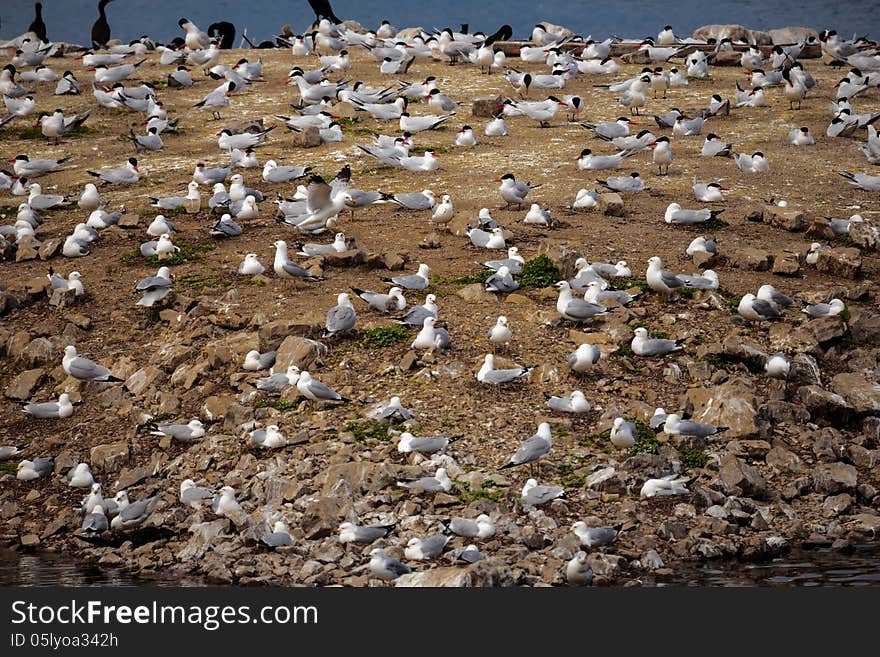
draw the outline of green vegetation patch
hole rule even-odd
[[[376,327],[362,331],[358,344],[364,348],[373,349],[378,349],[388,347],[403,341],[409,337],[409,332],[405,327],[398,325],[390,325]]]
[[[709,462],[709,456],[704,450],[689,448],[679,448],[679,459],[682,465],[687,469],[704,467]]]
[[[473,489],[467,481],[460,480],[456,480],[455,484],[459,491],[457,497],[463,504],[468,505],[477,500],[482,499],[487,499],[496,502],[501,502],[505,492],[494,482],[488,479],[481,482],[479,488]]]
[[[357,441],[362,442],[366,442],[369,440],[375,440],[384,443],[388,443],[392,442],[393,438],[389,432],[389,426],[374,422],[364,422],[350,421],[344,425],[344,430],[352,433]]]
[[[268,407],[283,412],[293,410],[298,407],[298,402],[280,398],[271,400],[261,399],[256,401],[254,406],[258,408],[263,407]]]
[[[636,438],[636,442],[630,449],[630,454],[633,455],[642,453],[657,454],[660,448],[660,444],[654,431],[644,423],[638,420],[633,421],[637,431]]]
[[[522,274],[519,282],[521,287],[542,288],[548,287],[553,285],[562,279],[562,275],[560,270],[556,264],[545,254],[541,254],[530,260],[524,264]]]

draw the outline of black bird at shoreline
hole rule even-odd
[[[92,27],[91,36],[92,44],[95,49],[104,48],[110,39],[111,31],[110,26],[107,20],[105,10],[106,5],[113,0],[100,0],[98,6],[99,16]]]
[[[42,3],[38,2],[34,4],[35,12],[35,18],[27,29],[37,35],[38,38],[43,42],[48,42],[45,24],[42,17]]]

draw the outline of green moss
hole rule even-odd
[[[657,454],[659,450],[660,444],[653,430],[641,421],[636,420],[632,423],[636,426],[637,433],[636,438],[636,442],[630,449],[630,454],[634,455],[641,453]]]
[[[691,299],[695,294],[697,289],[691,288],[680,288],[678,291],[678,296],[682,298]]]
[[[742,299],[742,296],[733,296],[725,299],[724,303],[727,308],[733,312],[737,312],[739,304]]]
[[[366,442],[369,440],[375,440],[384,443],[390,443],[393,439],[389,432],[389,426],[378,423],[350,421],[343,426],[344,430],[349,431],[354,434],[356,440],[360,442]]]
[[[358,344],[363,347],[370,349],[376,349],[388,347],[407,339],[409,332],[405,327],[398,325],[376,327],[362,331]]]
[[[280,398],[270,400],[262,399],[255,401],[255,407],[259,408],[264,407],[268,407],[283,412],[294,410],[299,404],[299,402]]]
[[[454,284],[463,285],[467,285],[475,283],[485,283],[491,275],[495,273],[494,271],[488,269],[482,270],[472,275],[464,275],[452,278],[450,282]]]
[[[124,265],[129,266],[135,265],[141,257],[141,255],[138,249],[135,249],[126,253],[121,256],[121,260]]]
[[[698,360],[708,363],[717,369],[721,369],[729,371],[736,368],[736,366],[733,360],[724,354],[710,354]]]
[[[848,323],[850,321],[850,317],[851,317],[849,308],[845,306],[844,308],[838,315],[843,321]]]
[[[455,482],[456,487],[459,491],[457,497],[463,504],[468,505],[479,499],[487,499],[496,502],[501,502],[504,495],[504,491],[498,487],[496,483],[490,480],[483,480],[480,484],[479,488],[473,489],[467,481],[457,480]]]
[[[244,279],[238,282],[239,285],[251,286],[256,287],[263,287],[267,284],[264,280],[254,277],[249,279]]]
[[[638,288],[643,292],[648,292],[651,290],[650,286],[645,279],[618,278],[614,277],[608,279],[610,285],[612,289],[625,289]]]
[[[17,465],[10,462],[0,462],[0,473],[5,474],[15,475],[17,472]]]
[[[687,469],[704,467],[709,462],[709,456],[704,450],[689,448],[679,448],[679,459],[682,465]]]
[[[562,275],[556,264],[545,254],[541,254],[530,260],[524,264],[522,274],[519,282],[521,287],[542,288],[548,287],[553,285],[562,279]]]
[[[175,277],[175,284],[190,290],[195,290],[208,289],[222,286],[224,283],[221,279],[220,275],[215,273],[206,275],[194,274],[189,274]]]
[[[586,478],[587,477],[575,474],[575,469],[579,469],[581,466],[576,466],[569,463],[564,463],[558,467],[559,481],[566,488],[583,488],[586,482]]]
[[[217,246],[211,242],[199,245],[178,245],[179,249],[172,257],[161,260],[155,255],[147,258],[147,262],[156,266],[174,266],[195,261],[200,260],[204,253],[214,250]]]

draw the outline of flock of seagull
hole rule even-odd
[[[612,93],[625,115],[607,123],[582,120],[583,97],[561,94],[569,82],[588,76],[616,76],[620,67],[611,54],[616,39],[582,41],[547,23],[535,27],[531,45],[519,49],[521,61],[547,64],[547,74],[518,71],[494,43],[510,35],[503,29],[494,35],[453,31],[398,31],[385,20],[377,31],[360,32],[323,18],[309,34],[278,37],[296,61],[317,67],[293,66],[286,81],[299,94],[291,116],[275,116],[287,130],[310,134],[321,143],[344,142],[345,129],[332,112],[339,103],[400,131],[357,146],[368,158],[412,173],[438,170],[438,152],[412,153],[418,134],[451,122],[462,103],[441,91],[435,77],[374,87],[340,78],[351,70],[350,52],[358,48],[374,57],[383,76],[403,77],[420,58],[440,58],[489,73],[499,70],[519,99],[507,98],[482,130],[485,136],[506,137],[517,120],[532,120],[545,127],[561,112],[617,152],[605,156],[585,147],[576,160],[579,171],[616,171],[638,153],[649,152],[659,175],[668,175],[675,162],[674,139],[701,134],[713,117],[763,106],[776,86],[792,110],[816,96],[816,81],[797,58],[811,40],[765,52],[755,45],[742,51],[741,65],[749,72],[749,88],[735,88],[732,100],[717,92],[701,115],[687,117],[676,109],[654,117],[658,128],[631,134],[632,118],[653,98],[710,76],[709,60],[697,39],[678,39],[669,26],[637,47],[651,63],[633,78],[595,86],[597,94]],[[59,109],[40,111],[36,125],[54,146],[79,129],[96,113],[108,108],[144,114],[144,134],[125,134],[137,153],[124,161],[86,172],[93,178],[78,194],[46,195],[36,179],[62,170],[71,157],[53,159],[22,153],[11,159],[12,171],[0,171],[0,191],[21,198],[14,224],[0,226],[0,251],[5,254],[35,243],[46,213],[76,205],[86,218],[65,239],[60,252],[69,259],[90,256],[104,229],[119,222],[125,210],[109,211],[100,194],[107,188],[137,184],[140,178],[137,154],[163,152],[182,123],[195,123],[197,110],[218,120],[242,92],[259,93],[264,61],[241,58],[227,67],[219,44],[185,17],[178,22],[185,34],[166,46],[146,39],[80,53],[81,66],[92,72],[93,108],[70,117]],[[175,280],[167,263],[181,250],[173,241],[175,225],[164,213],[210,211],[220,215],[207,229],[216,239],[236,239],[269,197],[244,181],[249,170],[260,170],[264,184],[296,186],[292,198],[276,197],[278,223],[304,237],[333,233],[333,242],[297,242],[295,257],[310,258],[348,251],[351,241],[335,228],[346,212],[384,203],[447,223],[456,215],[452,197],[429,191],[394,193],[353,188],[348,164],[329,183],[307,166],[258,161],[259,149],[279,126],[238,131],[225,128],[216,133],[217,146],[230,163],[212,168],[198,161],[184,193],[151,199],[155,212],[139,252],[160,262],[157,272],[136,283],[137,306],[154,307],[172,294]],[[428,263],[420,263],[414,272],[382,279],[388,289],[341,291],[326,316],[325,336],[347,336],[356,330],[359,311],[351,300],[356,296],[370,312],[389,314],[403,325],[418,328],[411,349],[439,353],[451,347],[455,332],[442,323]],[[865,96],[880,84],[880,55],[867,43],[845,40],[826,30],[819,39],[823,52],[851,67],[834,89],[827,137],[843,138],[866,133],[860,149],[870,164],[880,164],[880,139],[874,126],[880,112],[864,111]],[[59,76],[47,63],[59,47],[30,32],[8,43],[16,52],[0,74],[0,88],[8,114],[0,123],[22,122],[38,112],[30,86],[55,83],[54,95],[83,94],[83,85],[71,69]],[[613,288],[612,282],[633,277],[626,262],[608,263],[579,260],[574,278],[558,281],[557,311],[568,323],[587,323],[637,299],[640,293]],[[154,513],[159,495],[130,502],[125,490],[108,499],[85,462],[69,471],[68,486],[90,490],[82,504],[84,533],[136,528]],[[508,246],[503,229],[484,207],[467,233],[469,246],[487,253],[485,290],[496,295],[516,291],[526,262],[516,246]],[[243,370],[264,373],[255,386],[269,395],[291,387],[312,404],[343,404],[352,401],[295,365],[275,373],[276,352],[251,352],[244,358]],[[473,540],[456,558],[469,564],[483,558],[475,544],[496,534],[492,518],[451,518],[440,534],[409,539],[403,554],[408,561],[432,560],[444,552],[452,534]],[[160,51],[159,64],[168,68],[167,96],[198,83],[196,70],[220,84],[174,118],[151,82],[126,87],[153,50]],[[491,350],[474,376],[481,386],[510,386],[533,371],[528,366],[496,367],[495,352],[512,341],[513,327],[504,315],[485,331]],[[671,302],[684,289],[718,290],[719,275],[711,269],[692,275],[668,271],[659,256],[649,258],[644,276],[649,288]],[[781,320],[796,302],[767,284],[741,298],[737,311],[745,321]],[[552,227],[551,212],[530,201],[537,186],[506,173],[498,177],[498,194],[508,209],[528,207],[524,223]],[[179,503],[197,508],[207,504],[216,515],[234,518],[243,513],[231,486],[214,491],[188,479],[180,484]],[[715,132],[706,134],[700,157],[729,157],[739,170],[753,175],[770,171],[763,152],[739,153]],[[543,421],[498,470],[535,465],[553,451],[551,426]],[[461,436],[416,436],[404,429],[396,449],[444,465],[445,450]],[[650,428],[674,435],[708,437],[726,430],[657,408]],[[79,355],[74,345],[67,345],[61,364],[66,373],[81,382],[119,382],[109,368]],[[318,283],[324,279],[293,259],[288,241],[277,239],[271,270],[278,277]],[[661,357],[683,350],[681,342],[651,336],[645,328],[635,328],[630,347],[637,357]],[[711,221],[724,210],[671,203],[663,216],[666,223],[696,225]],[[339,528],[340,542],[370,544],[394,532],[394,525],[360,525],[345,521]],[[454,486],[446,464],[431,475],[397,484],[414,495],[447,492]],[[688,478],[676,472],[644,482],[642,498],[688,494]],[[154,425],[152,434],[191,444],[207,435],[201,420]],[[36,420],[70,418],[75,410],[66,392],[54,402],[27,403],[22,410]],[[566,493],[560,486],[542,484],[532,476],[522,489],[521,502],[527,509],[548,503]],[[412,568],[375,547],[370,554],[369,571],[378,579],[393,580]],[[586,550],[613,543],[621,527],[590,527],[579,521],[571,527]],[[593,408],[582,390],[546,397],[551,412],[583,415]],[[582,344],[567,357],[566,365],[575,377],[591,371],[602,355],[596,345]],[[646,187],[638,172],[596,180],[598,188],[628,195],[641,193]],[[639,440],[637,424],[618,416],[608,436],[613,448],[627,450]],[[278,450],[291,444],[275,424],[249,432],[253,446]],[[375,420],[398,425],[414,417],[396,395],[375,410]],[[20,461],[17,478],[25,481],[50,476],[55,470],[51,456]],[[274,549],[294,542],[278,512],[271,512],[263,542]],[[65,276],[50,270],[50,287],[85,296],[87,284],[76,270]],[[699,203],[723,204],[726,187],[694,178],[693,193]],[[582,550],[567,564],[566,577],[571,584],[589,584],[589,566]],[[880,176],[845,171],[840,174],[860,189],[880,192]],[[788,378],[791,366],[787,354],[777,353],[765,362],[769,377]],[[235,272],[251,278],[268,272],[256,253],[248,253]],[[600,190],[580,189],[569,206],[576,211],[597,207]],[[803,308],[811,318],[841,313],[844,302],[837,299]],[[463,124],[454,140],[454,148],[474,148],[479,130]],[[700,235],[687,246],[687,254],[719,252],[714,239]],[[788,141],[799,148],[815,144],[809,128],[793,126]],[[18,447],[1,447],[0,459],[10,459],[22,453]],[[730,38],[715,42],[715,52],[734,49]],[[846,232],[859,215],[838,222],[836,232]],[[423,305],[408,305],[409,294],[425,294]],[[662,65],[684,55],[683,70]],[[529,101],[542,89],[556,95]],[[428,113],[410,114],[414,101]]]

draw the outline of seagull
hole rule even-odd
[[[441,554],[449,540],[448,536],[440,534],[423,539],[416,537],[410,539],[404,551],[404,555],[407,559],[414,560],[425,560],[435,558]]]
[[[484,559],[484,557],[475,545],[470,544],[458,553],[456,560],[471,564],[475,563]]]
[[[656,432],[661,431],[668,415],[662,407],[657,407],[649,421],[649,427]]]
[[[566,564],[566,580],[570,586],[586,586],[591,583],[593,575],[592,569],[587,561],[587,554],[583,551],[578,551],[572,559]]]
[[[351,400],[341,395],[337,392],[316,379],[312,378],[308,371],[302,371],[296,385],[300,393],[305,397],[313,402],[326,401],[335,401],[350,402]]]
[[[787,379],[790,373],[791,365],[789,361],[783,353],[779,352],[768,357],[765,366],[765,370],[768,376],[772,378]]]
[[[260,539],[263,543],[272,548],[287,546],[293,544],[294,540],[288,531],[284,522],[280,521],[275,521],[272,532],[263,535]]]
[[[648,333],[646,329],[642,327],[637,327],[634,332],[634,337],[631,343],[631,349],[636,355],[643,356],[652,356],[665,355],[674,351],[679,351],[683,349],[680,340],[660,339],[654,339],[648,338]]]
[[[65,372],[74,378],[86,381],[98,381],[105,382],[123,380],[113,376],[108,368],[99,365],[88,359],[78,356],[76,348],[72,345],[67,345],[64,350],[65,354],[62,360],[62,366]]]
[[[690,492],[685,485],[691,480],[687,477],[682,477],[676,474],[672,474],[659,478],[653,478],[646,480],[640,491],[640,496],[646,498],[681,495],[687,494]]]
[[[807,306],[801,311],[813,318],[820,317],[839,315],[845,308],[844,302],[834,297],[829,303],[821,303]]]
[[[272,449],[286,447],[288,443],[285,437],[280,433],[278,425],[273,425],[266,426],[266,430],[254,430],[249,433],[250,437],[253,444],[258,447]]]
[[[356,313],[354,308],[347,293],[340,293],[337,297],[337,305],[332,308],[327,312],[325,324],[325,335],[331,336],[341,332],[349,331],[354,327],[356,320]]]
[[[637,171],[628,176],[610,177],[605,180],[596,179],[597,184],[612,191],[623,193],[644,191],[644,182],[640,177]]]
[[[398,323],[410,326],[423,326],[425,317],[437,317],[438,309],[436,303],[436,295],[432,294],[427,294],[423,305],[411,307],[405,315],[396,320]]]
[[[525,506],[536,506],[541,505],[563,496],[565,490],[560,486],[553,486],[539,485],[536,479],[528,479],[521,492],[521,503]]]
[[[435,476],[428,476],[409,481],[398,481],[397,486],[416,492],[449,492],[452,487],[452,482],[447,473],[446,469],[441,467],[437,469]]]
[[[578,536],[582,545],[588,548],[599,547],[603,547],[613,542],[620,532],[622,525],[618,525],[614,527],[588,527],[584,521],[578,521],[571,526],[572,531]]]
[[[83,522],[80,529],[85,532],[99,532],[106,531],[109,527],[109,523],[105,512],[103,506],[98,505],[84,516]]]
[[[659,257],[654,256],[648,259],[648,266],[646,274],[646,280],[649,285],[654,291],[666,293],[671,302],[677,288],[682,287],[687,287],[685,281],[677,275],[662,268],[662,262]]]
[[[549,423],[543,422],[539,425],[536,433],[523,442],[507,463],[499,467],[498,470],[502,470],[524,464],[529,464],[534,463],[548,454],[552,446],[552,436]]]
[[[379,548],[375,548],[370,552],[371,558],[369,564],[370,572],[377,578],[388,581],[396,579],[402,575],[412,573],[411,568],[396,559],[386,556],[383,550]]]
[[[236,499],[234,489],[230,486],[224,486],[215,493],[212,503],[212,511],[217,515],[223,517],[229,517],[236,516],[242,512],[241,506]]]
[[[78,488],[91,488],[95,482],[93,476],[87,463],[78,463],[68,474],[68,486]]]
[[[474,519],[457,517],[451,519],[445,523],[447,531],[458,536],[469,538],[486,539],[495,535],[496,529],[495,525],[491,519],[487,514],[481,514]]]
[[[447,330],[443,328],[439,329],[435,328],[436,318],[429,316],[424,318],[423,326],[411,344],[411,349],[430,349],[439,351],[448,348],[449,344],[449,336]]]
[[[261,354],[258,350],[249,350],[244,358],[243,369],[251,371],[258,371],[271,368],[275,363],[277,351],[273,350]]]
[[[119,512],[111,522],[111,528],[118,531],[119,530],[136,526],[143,523],[153,512],[159,499],[158,495],[144,499],[121,506]],[[127,501],[127,495],[124,499]]]
[[[721,202],[725,201],[723,191],[728,191],[728,188],[721,186],[718,182],[704,183],[700,182],[695,175],[693,185],[693,190],[695,198],[699,201],[708,203]]]
[[[681,435],[699,437],[703,438],[721,433],[728,430],[730,427],[717,427],[710,424],[684,420],[677,414],[674,413],[667,416],[664,425],[664,430],[667,434],[674,435]]]
[[[714,239],[708,239],[703,236],[698,236],[692,240],[686,249],[686,254],[691,257],[696,253],[702,253],[717,254],[717,244]]]
[[[498,317],[495,324],[487,332],[487,336],[490,342],[495,345],[505,345],[511,341],[512,333],[509,327],[509,322],[507,317],[502,315]]]
[[[518,367],[507,369],[495,369],[494,364],[494,354],[486,354],[484,358],[483,364],[476,375],[477,380],[482,383],[487,383],[497,385],[511,382],[527,374],[534,368],[532,367]]]
[[[472,245],[479,248],[494,249],[502,249],[506,247],[506,243],[503,229],[497,226],[486,232],[480,228],[472,228],[467,231],[468,236]]]
[[[497,272],[503,266],[507,267],[510,274],[515,275],[521,274],[525,259],[519,253],[518,247],[508,247],[508,254],[506,259],[492,260],[481,263],[487,268]]]
[[[779,292],[770,284],[765,284],[760,287],[758,291],[757,298],[774,303],[781,308],[786,308],[794,305],[795,300]]]
[[[698,210],[683,209],[680,204],[674,202],[669,204],[664,215],[664,221],[669,224],[694,224],[706,222],[716,218],[716,217],[725,210],[712,210],[705,208]]]
[[[583,373],[589,371],[592,367],[600,359],[600,350],[596,345],[584,343],[578,346],[576,350],[569,355],[567,359],[567,364],[570,370],[577,373]]]
[[[750,321],[757,321],[777,319],[782,317],[780,309],[774,302],[761,299],[752,294],[746,294],[741,298],[737,309],[739,314],[744,318]]]
[[[278,394],[282,392],[286,387],[291,385],[295,386],[299,378],[300,370],[296,365],[289,365],[285,373],[274,373],[267,377],[263,377],[257,380],[256,385],[257,389],[272,393]]]
[[[256,276],[265,272],[265,268],[258,259],[257,253],[248,253],[239,265],[237,269],[237,274],[248,276]]]
[[[23,460],[17,465],[16,479],[26,481],[48,476],[54,472],[54,460],[50,457],[41,457],[33,460]]]
[[[598,304],[588,302],[578,298],[573,297],[570,285],[568,281],[558,281],[556,286],[560,291],[556,307],[558,312],[565,318],[577,322],[583,322],[604,314],[608,313],[608,308]]]
[[[579,414],[585,413],[591,410],[591,405],[581,390],[574,390],[570,396],[550,396],[545,393],[547,400],[547,406],[552,410],[568,413]]]
[[[197,419],[193,419],[187,424],[167,424],[157,425],[155,430],[150,431],[150,435],[162,436],[166,436],[182,442],[191,442],[205,435],[205,430],[201,421]]]
[[[417,274],[411,275],[405,275],[388,278],[382,278],[383,281],[404,289],[417,290],[423,290],[430,286],[430,281],[428,277],[430,269],[427,264],[419,263]]]
[[[409,421],[412,417],[412,411],[402,405],[399,396],[392,396],[387,404],[380,406],[373,416],[380,422],[396,423]],[[404,436],[401,435],[401,442]],[[399,443],[398,448],[401,451]]]
[[[340,232],[335,234],[334,243],[328,244],[307,243],[298,245],[299,250],[296,254],[308,257],[313,257],[321,255],[326,255],[332,253],[340,253],[345,252],[348,248],[345,234]]]
[[[155,276],[149,276],[139,281],[134,292],[143,292],[143,295],[136,305],[141,306],[151,307],[157,302],[165,298],[171,291],[173,283],[172,284],[170,269],[165,266],[161,266],[158,270]]]
[[[626,449],[633,446],[636,442],[636,438],[637,430],[635,424],[625,421],[622,417],[617,417],[614,421],[610,433],[610,442],[616,447],[622,449]]]
[[[339,525],[339,543],[371,543],[386,536],[395,528],[395,524],[382,525],[360,526],[354,524],[350,522],[344,522]]]
[[[183,505],[198,509],[202,503],[208,500],[213,500],[214,494],[210,489],[197,486],[193,479],[186,479],[180,485],[179,501]]]
[[[274,272],[281,278],[304,278],[308,280],[321,280],[321,277],[315,275],[288,259],[287,243],[283,240],[279,240],[274,243],[276,249],[273,267]]]
[[[519,283],[514,280],[508,268],[502,265],[498,270],[486,279],[485,290],[489,292],[494,292],[509,293],[519,288]]]
[[[462,435],[449,437],[441,436],[417,437],[408,432],[403,432],[400,437],[397,447],[398,452],[403,453],[410,453],[415,452],[423,454],[429,454],[437,452],[443,449],[450,444],[462,438]]]
[[[368,304],[371,309],[383,312],[403,311],[406,307],[407,303],[400,287],[394,286],[386,293],[364,290],[352,287],[351,290],[360,298]]]

